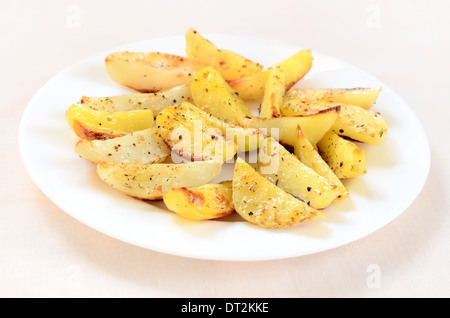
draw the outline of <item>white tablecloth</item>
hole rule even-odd
[[[450,297],[450,221],[449,206],[450,188],[449,107],[446,95],[449,85],[449,58],[450,4],[445,1],[235,1],[90,1],[31,1],[3,0],[0,4],[1,37],[3,41],[0,81],[3,101],[0,106],[4,114],[0,117],[3,139],[0,145],[1,152],[0,287],[0,297],[334,297]],[[228,262],[193,259],[163,254],[131,245],[97,232],[69,216],[53,204],[30,179],[19,156],[17,137],[20,118],[29,100],[46,81],[65,68],[87,57],[112,47],[148,38],[183,34],[191,26],[205,33],[241,34],[279,40],[308,47],[350,62],[374,75],[400,94],[418,116],[428,135],[432,156],[430,174],[422,192],[408,209],[388,225],[358,241],[335,249],[311,255],[281,260],[254,262]]]

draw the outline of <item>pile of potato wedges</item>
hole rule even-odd
[[[184,56],[158,52],[115,52],[105,57],[105,68],[108,75],[119,84],[133,89],[135,93],[112,96],[83,96],[66,110],[66,122],[79,139],[75,146],[76,154],[95,165],[98,176],[117,191],[140,200],[163,200],[168,210],[191,220],[205,220],[218,219],[237,213],[247,222],[265,228],[284,228],[326,216],[326,208],[335,201],[348,199],[350,193],[343,183],[343,179],[359,177],[367,173],[365,155],[359,144],[379,145],[387,135],[388,127],[381,114],[371,109],[381,92],[382,87],[352,88],[301,88],[296,85],[311,69],[313,58],[311,50],[303,49],[274,65],[264,66],[237,53],[217,46],[194,29],[190,29],[185,33],[186,47]],[[232,175],[225,181],[217,182],[224,165],[234,165]],[[249,153],[255,154],[252,162],[245,159]],[[256,102],[258,109],[251,109],[250,105]]]

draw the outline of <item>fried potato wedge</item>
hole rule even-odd
[[[302,200],[315,209],[323,209],[330,205],[339,195],[337,186],[331,183],[324,177],[320,175],[314,170],[300,161],[298,157],[288,151],[273,138],[267,138],[262,145],[259,150],[257,171],[273,183],[288,193]]]
[[[285,78],[286,90],[288,90],[306,75],[309,71],[312,65],[312,59],[313,61],[311,50],[306,49],[300,51],[260,73],[256,73],[252,75],[244,77],[240,79],[229,81],[230,87],[239,94],[240,98],[245,101],[250,100],[254,100],[263,98],[265,88],[267,80],[270,74],[270,69],[279,67],[285,70]]]
[[[82,139],[93,140],[105,140],[119,137],[124,136],[127,134],[126,132],[114,130],[106,128],[96,127],[93,125],[75,120],[72,124],[72,129],[76,136]]]
[[[81,157],[91,162],[98,163],[102,161],[132,163],[159,163],[164,161],[171,153],[170,149],[161,138],[157,129],[152,127],[142,131],[137,131],[124,136],[105,140],[91,140],[83,139],[78,142],[75,147],[75,152]]]
[[[285,74],[283,69],[279,67],[274,68],[270,69],[269,75],[266,83],[263,98],[260,109],[259,116],[261,118],[266,118],[281,117],[281,107],[283,103],[286,90]]]
[[[206,112],[189,102],[184,102],[177,109],[179,116],[186,118],[194,118],[205,121],[210,126],[219,129],[224,137],[227,139],[235,142],[238,152],[243,152],[255,150],[259,148],[260,141],[264,140],[265,136],[264,132],[255,128],[247,128],[224,121]]]
[[[164,194],[163,201],[168,209],[185,218],[193,220],[206,220],[215,219],[230,215],[235,213],[235,211],[232,199],[232,181],[225,181],[225,182],[214,184],[207,184],[196,187],[186,187],[174,188]]]
[[[341,136],[344,136],[357,141],[373,145],[378,145],[383,141],[387,134],[388,128],[387,124],[383,117],[377,112],[364,109],[358,106],[350,105],[341,105],[341,110],[339,115],[331,129]]]
[[[100,162],[97,166],[97,173],[102,180],[117,190],[129,196],[144,200],[161,200],[166,192],[174,188],[187,187],[197,187],[208,183],[214,180],[219,176],[222,167],[221,163],[201,161],[203,162],[175,163],[137,164],[129,163]]]
[[[334,107],[340,107],[339,115],[331,128],[339,135],[347,137],[354,140],[374,145],[380,144],[386,136],[388,129],[387,124],[381,114],[372,110],[365,109],[359,106],[345,104],[328,101],[310,101],[290,100],[282,106],[282,114],[286,116],[307,116],[321,112]]]
[[[307,166],[311,168],[323,177],[324,177],[332,184],[336,186],[337,192],[337,199],[344,198],[350,196],[348,190],[337,176],[331,169],[329,165],[325,162],[314,146],[310,143],[308,139],[299,126],[297,128],[297,141],[293,148],[293,152],[299,159],[303,163]]]
[[[353,88],[293,88],[286,93],[286,100],[296,100],[308,102],[315,100],[318,101],[329,101],[346,104],[359,106],[366,109],[370,109],[377,100],[382,89],[380,85],[379,87]]]
[[[154,93],[139,93],[127,94],[105,97],[87,96],[83,96],[80,101],[80,105],[84,107],[88,107],[95,110],[105,112],[129,111],[134,110],[149,109],[153,111],[154,118],[156,118],[157,114],[165,108],[171,106],[179,106],[182,102],[191,100],[191,94],[189,85],[180,85],[182,86],[175,87],[166,91]]]
[[[220,73],[225,80],[234,80],[260,72],[262,72],[263,66],[256,62],[252,61],[245,57],[231,50],[219,48],[209,40],[202,36],[197,30],[191,28],[185,33],[186,49],[186,54],[188,58],[195,59],[200,61],[205,64],[213,67],[220,72]]]
[[[318,113],[310,116],[294,116],[290,117],[268,118],[264,119],[257,117],[246,117],[239,120],[239,124],[244,127],[248,127],[260,129],[266,129],[267,135],[274,138],[284,145],[293,146],[296,142],[296,132],[298,126],[302,127],[305,134],[314,146],[325,134],[333,125],[339,114],[340,108],[336,107]]]
[[[338,107],[342,104],[335,102],[331,101],[315,100],[308,100],[308,101],[297,99],[285,99],[280,109],[282,116],[308,116],[316,114],[319,112],[335,107]]]
[[[137,52],[122,51],[109,54],[105,59],[105,65],[106,71],[111,78],[117,83],[143,93],[166,91],[172,88],[182,85],[190,83],[193,74],[207,65],[199,61],[180,56],[165,53],[155,52]]]
[[[314,209],[306,203],[294,197],[278,187],[256,171],[247,163],[242,159],[238,157],[233,174],[233,189],[232,187],[233,202],[236,212],[243,218],[249,222],[264,228],[284,228],[292,226],[324,216],[322,211]]]
[[[90,108],[73,105],[66,111],[65,117],[68,124],[78,137],[91,140],[96,139],[108,139],[122,136],[135,131],[144,130],[153,126],[154,122],[153,112],[149,109],[145,110],[136,110],[125,112],[117,112],[113,113],[98,111]]]
[[[193,103],[198,107],[220,119],[233,123],[236,123],[236,117],[251,116],[252,114],[242,99],[236,94],[222,77],[219,72],[212,67],[207,67],[197,72],[196,72],[190,86]]]
[[[237,151],[237,147],[235,142],[224,137],[221,130],[216,127],[201,114],[195,111],[189,111],[188,107],[171,106],[166,108],[157,115],[156,124],[162,138],[172,151],[182,158],[193,161],[207,161],[211,160],[221,162],[225,162],[233,158]]]
[[[365,152],[354,143],[336,134],[334,131],[330,130],[317,144],[319,153],[327,164],[328,164],[337,177],[341,179],[357,177],[366,174],[366,167]]]

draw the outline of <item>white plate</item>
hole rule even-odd
[[[169,254],[201,259],[245,261],[279,259],[310,254],[332,249],[357,240],[381,228],[405,211],[421,191],[429,172],[430,156],[428,142],[422,126],[408,105],[392,90],[373,76],[343,61],[313,51],[314,61],[310,73],[298,85],[306,87],[370,87],[382,85],[383,89],[374,109],[380,112],[388,123],[389,133],[380,146],[362,146],[367,155],[367,175],[345,182],[351,194],[350,198],[327,208],[327,217],[286,229],[269,230],[260,228],[243,221],[238,215],[214,221],[197,222],[186,220],[166,210],[161,202],[153,204],[145,203],[118,193],[97,177],[94,165],[81,159],[74,153],[73,148],[77,139],[67,125],[64,115],[70,105],[79,101],[81,96],[105,96],[131,92],[111,81],[104,69],[104,58],[108,53],[120,50],[143,51],[157,51],[183,55],[185,43],[183,35],[139,42],[112,49],[85,60],[67,69],[52,79],[39,90],[29,103],[23,115],[19,133],[19,146],[24,163],[33,180],[46,196],[67,213],[84,224],[112,237],[141,247]],[[206,35],[218,46],[236,51],[267,66],[277,63],[302,48],[288,44],[262,39],[220,35]],[[227,167],[222,176],[230,173],[232,167]]]

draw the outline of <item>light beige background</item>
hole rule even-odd
[[[450,7],[448,1],[235,1],[176,1],[172,0],[156,1],[33,1],[1,0],[0,5],[0,28],[2,43],[0,84],[2,95],[0,123],[2,127],[0,197],[0,296],[5,297],[450,297],[450,219],[449,198],[450,194],[449,103],[447,95],[449,84],[449,55]],[[17,134],[21,115],[31,97],[50,78],[72,64],[111,47],[148,38],[182,34],[191,26],[207,33],[243,34],[273,38],[308,47],[350,62],[370,72],[391,87],[405,99],[420,119],[429,136],[432,158],[430,175],[421,194],[405,212],[390,224],[367,237],[343,247],[313,255],[284,260],[242,263],[198,260],[166,255],[133,246],[101,234],[68,216],[43,195],[27,175],[18,153]],[[369,284],[372,268],[378,271],[380,285]],[[79,20],[73,17],[79,11]]]

